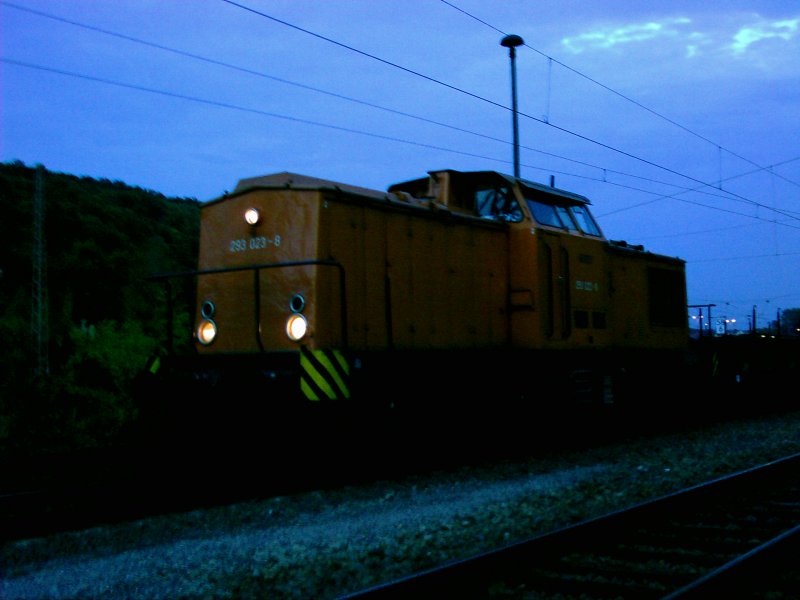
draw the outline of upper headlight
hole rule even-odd
[[[248,208],[245,212],[244,217],[246,222],[250,225],[255,225],[259,222],[260,218],[260,214],[258,210],[254,208]]]

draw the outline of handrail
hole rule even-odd
[[[297,261],[289,261],[277,263],[267,263],[245,266],[208,269],[158,274],[152,275],[147,278],[148,281],[162,281],[166,288],[167,304],[167,351],[170,355],[174,354],[172,335],[174,320],[174,311],[172,295],[172,280],[182,278],[192,278],[206,275],[236,272],[253,271],[254,275],[255,331],[256,340],[261,352],[265,352],[260,333],[260,272],[265,269],[310,266],[329,266],[334,267],[339,271],[341,318],[342,345],[345,351],[348,347],[347,318],[345,272],[343,265],[338,261],[331,259],[309,259]]]

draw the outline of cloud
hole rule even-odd
[[[730,47],[734,54],[743,54],[749,49],[751,45],[763,40],[777,38],[787,41],[792,40],[797,34],[800,23],[800,19],[792,19],[773,22],[763,22],[756,25],[741,28],[733,37],[734,41]]]
[[[649,50],[683,51],[686,58],[736,56],[741,57],[754,54],[761,42],[771,40],[790,43],[800,39],[800,17],[768,20],[756,14],[745,15],[737,13],[703,24],[696,24],[694,20],[687,17],[669,18],[595,29],[562,39],[561,44],[564,49],[574,54],[598,52],[622,48],[629,44],[656,42],[647,46]],[[788,53],[764,47],[767,53],[760,53],[759,60],[783,61]]]
[[[572,37],[563,38],[561,43],[569,51],[576,54],[589,50],[602,49],[608,49],[625,44],[647,41],[666,36],[672,37],[681,34],[680,27],[691,23],[690,19],[682,17],[667,19],[660,22],[652,21],[640,24],[632,24],[614,28],[608,28],[585,33]]]
[[[687,58],[692,58],[698,56],[712,44],[711,40],[707,35],[697,32],[693,32],[688,37],[685,49]]]

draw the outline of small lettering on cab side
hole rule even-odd
[[[248,240],[243,238],[231,240],[229,244],[229,251],[234,253],[243,252],[250,250],[257,250],[264,249],[271,245],[278,247],[281,245],[281,236],[276,234],[273,238],[262,236],[253,237]]]

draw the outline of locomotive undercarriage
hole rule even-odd
[[[179,357],[165,359],[162,367],[148,385],[160,393],[143,393],[145,421],[152,424],[152,439],[170,448],[204,448],[210,451],[299,452],[312,447],[408,443],[412,440],[436,439],[444,443],[479,439],[489,444],[515,436],[540,435],[557,423],[609,413],[652,407],[681,377],[683,356],[672,352],[625,353],[600,351],[527,351],[495,349],[486,351],[465,350],[401,351],[347,354],[351,368],[350,397],[310,401],[301,390],[302,369],[300,353]]]

